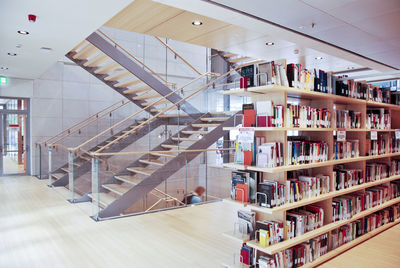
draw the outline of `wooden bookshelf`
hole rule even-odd
[[[318,174],[329,175],[331,192],[313,197],[271,208],[262,207],[257,204],[241,203],[236,201],[232,201],[256,213],[256,220],[276,220],[285,223],[287,211],[311,204],[317,204],[324,208],[324,225],[316,230],[310,231],[301,236],[292,238],[267,247],[260,246],[255,240],[245,241],[236,237],[228,232],[225,235],[242,242],[256,250],[256,257],[264,254],[271,255],[293,247],[318,236],[328,233],[328,253],[311,263],[306,264],[305,267],[313,267],[368,239],[372,236],[400,222],[400,219],[380,227],[346,244],[331,250],[331,231],[340,227],[384,209],[400,202],[400,197],[388,201],[382,204],[353,215],[351,219],[332,222],[332,198],[356,192],[364,192],[368,188],[389,183],[396,180],[400,180],[400,175],[393,176],[340,190],[334,190],[334,181],[333,174],[335,165],[343,165],[345,169],[356,169],[361,170],[365,177],[367,164],[376,162],[389,165],[392,159],[400,159],[400,153],[388,153],[379,155],[367,156],[366,145],[372,131],[376,131],[381,135],[390,138],[394,137],[396,129],[400,129],[400,106],[372,101],[300,89],[281,86],[269,85],[244,89],[234,89],[222,92],[227,95],[251,97],[252,102],[271,100],[277,105],[283,105],[283,118],[287,118],[287,112],[286,107],[288,103],[293,103],[292,99],[295,98],[295,103],[316,108],[327,108],[332,112],[331,128],[303,128],[287,127],[284,119],[282,127],[254,127],[255,135],[265,137],[265,142],[276,142],[283,143],[283,151],[284,165],[279,167],[267,168],[230,163],[224,164],[224,167],[235,170],[256,171],[262,173],[265,180],[273,180],[285,185],[288,178],[287,172],[291,171],[308,169],[311,176],[315,176]],[[298,131],[298,136],[306,136],[313,140],[325,141],[328,145],[328,161],[307,164],[293,165],[288,165],[286,157],[288,136],[294,132]],[[359,157],[334,160],[333,150],[335,141],[334,136],[337,130],[344,130],[348,140],[359,140],[360,152]],[[367,112],[368,108],[383,108],[391,110],[391,129],[366,129]],[[334,117],[336,110],[351,110],[361,113],[361,127],[356,129],[337,129]],[[232,131],[238,131],[240,127],[227,127],[223,130]]]

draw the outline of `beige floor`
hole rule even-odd
[[[77,207],[69,203],[57,192],[46,186],[44,182],[28,176],[0,177],[0,267],[145,267],[221,267],[221,263],[231,260],[234,250],[238,251],[239,245],[220,234],[232,228],[236,209],[232,204],[221,202],[152,214],[101,222],[94,222]]]
[[[3,157],[3,173],[6,174],[14,174],[25,173],[24,166],[25,165],[18,165],[17,161],[14,160],[8,157]]]

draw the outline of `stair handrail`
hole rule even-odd
[[[183,102],[195,95],[201,91],[208,88],[216,82],[227,76],[232,72],[233,72],[242,67],[253,64],[263,62],[262,60],[257,60],[255,61],[249,62],[238,65],[224,74],[218,77],[205,85],[194,91],[187,96],[183,98],[177,102],[172,104],[171,106],[167,107],[160,112],[153,116],[154,117],[149,118],[137,126],[136,126],[130,130],[108,144],[107,145],[103,147],[98,149],[95,153],[98,153],[122,139],[129,135],[133,133],[138,129],[142,128],[142,127],[158,117],[174,108],[179,105]]]
[[[166,84],[167,85],[173,86],[177,83],[169,82],[163,78],[157,73],[151,69],[151,68],[146,65],[139,59],[131,53],[126,49],[120,45],[110,37],[102,31],[100,29],[96,30],[105,37],[112,43],[113,43],[115,47],[118,47],[128,55],[136,61],[138,62],[151,73]]]
[[[198,152],[219,151],[225,151],[234,150],[237,148],[213,148],[209,149],[195,149],[175,150],[170,150],[166,151],[166,150],[155,151],[151,151],[151,153],[162,153],[166,155],[170,153],[191,153]],[[115,152],[103,153],[89,152],[90,155],[94,157],[109,156],[125,156],[139,154],[144,155],[142,154],[147,154],[150,152],[148,151],[131,151],[127,152]]]
[[[145,107],[129,116],[115,124],[109,128],[101,132],[83,143],[78,146],[73,148],[69,148],[70,151],[75,151],[79,150],[84,146],[115,128],[144,111],[157,104],[171,95],[180,91],[191,84],[197,81],[206,76],[210,75],[210,73],[205,73],[192,80],[186,84],[179,88],[172,91],[166,95],[162,96],[161,97],[161,98],[149,104]],[[126,133],[119,137],[127,137]],[[130,131],[128,135],[132,133]],[[109,147],[109,144],[105,146]]]
[[[70,127],[49,138],[44,141],[40,142],[36,142],[36,144],[40,145],[44,144],[46,146],[49,144],[50,146],[54,143],[58,142],[59,140],[55,141],[50,144],[49,143],[52,140],[58,137],[67,133],[64,137],[70,136],[70,132],[71,134],[75,133],[83,128],[87,126],[87,125],[82,126],[79,125],[83,124],[92,118],[96,117],[95,121],[116,110],[124,106],[130,102],[123,99],[106,107],[100,111],[94,114],[93,114]],[[111,109],[113,107],[121,102],[121,104],[115,108]],[[100,113],[104,113],[104,116],[99,117]],[[72,131],[74,133],[71,133],[71,130],[75,128],[77,128],[76,130]],[[107,110],[112,109],[109,111]],[[80,126],[79,128],[76,127]],[[58,138],[61,139],[63,138]]]
[[[181,59],[184,63],[197,73],[199,75],[201,75],[201,72],[200,72],[191,64],[178,53],[173,49],[166,43],[158,37],[156,36],[153,37],[156,39],[168,49],[176,56]]]

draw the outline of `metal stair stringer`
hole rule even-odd
[[[146,127],[142,127],[136,132],[128,136],[120,142],[115,144],[111,146],[102,152],[118,152],[122,150],[146,135],[149,134],[149,129]],[[78,179],[81,176],[85,174],[90,171],[91,167],[91,163],[86,161],[82,165],[78,167],[74,167],[74,181]],[[110,137],[107,138],[102,142],[96,145],[88,151],[96,151],[98,146],[103,146],[107,145],[107,141],[114,137],[122,135],[126,131],[131,130],[130,126],[124,129]],[[51,184],[55,187],[66,186],[69,182],[69,176],[67,172],[66,174]],[[159,126],[167,124],[168,120],[162,118],[158,118],[151,122],[151,126],[150,133]],[[61,172],[61,168],[68,168],[68,163],[53,172]],[[103,158],[108,158],[107,156]]]
[[[145,197],[145,195],[151,191],[168,178],[180,169],[182,168],[182,163],[189,162],[202,152],[194,152],[189,154],[181,153],[154,172],[149,176],[126,192],[119,198],[99,212],[99,218],[107,218],[117,216],[121,214],[133,204]],[[234,125],[236,113],[207,134],[203,136],[203,138],[188,147],[187,150],[199,150],[208,148],[220,138],[228,132],[223,130],[224,127],[230,127]]]
[[[161,82],[151,74],[143,69],[143,67],[138,64],[131,59],[126,55],[120,51],[97,33],[93,32],[86,40],[88,41],[113,60],[137,77],[139,79],[161,95],[161,96],[165,96],[173,91]],[[187,101],[183,101],[180,105],[182,110],[189,115],[195,118],[202,113],[198,110]],[[174,93],[165,98],[172,103],[176,103],[182,100],[182,99],[178,94]]]

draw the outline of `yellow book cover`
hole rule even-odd
[[[269,246],[269,231],[268,231],[261,229],[259,231],[259,242],[260,246],[265,247]]]

